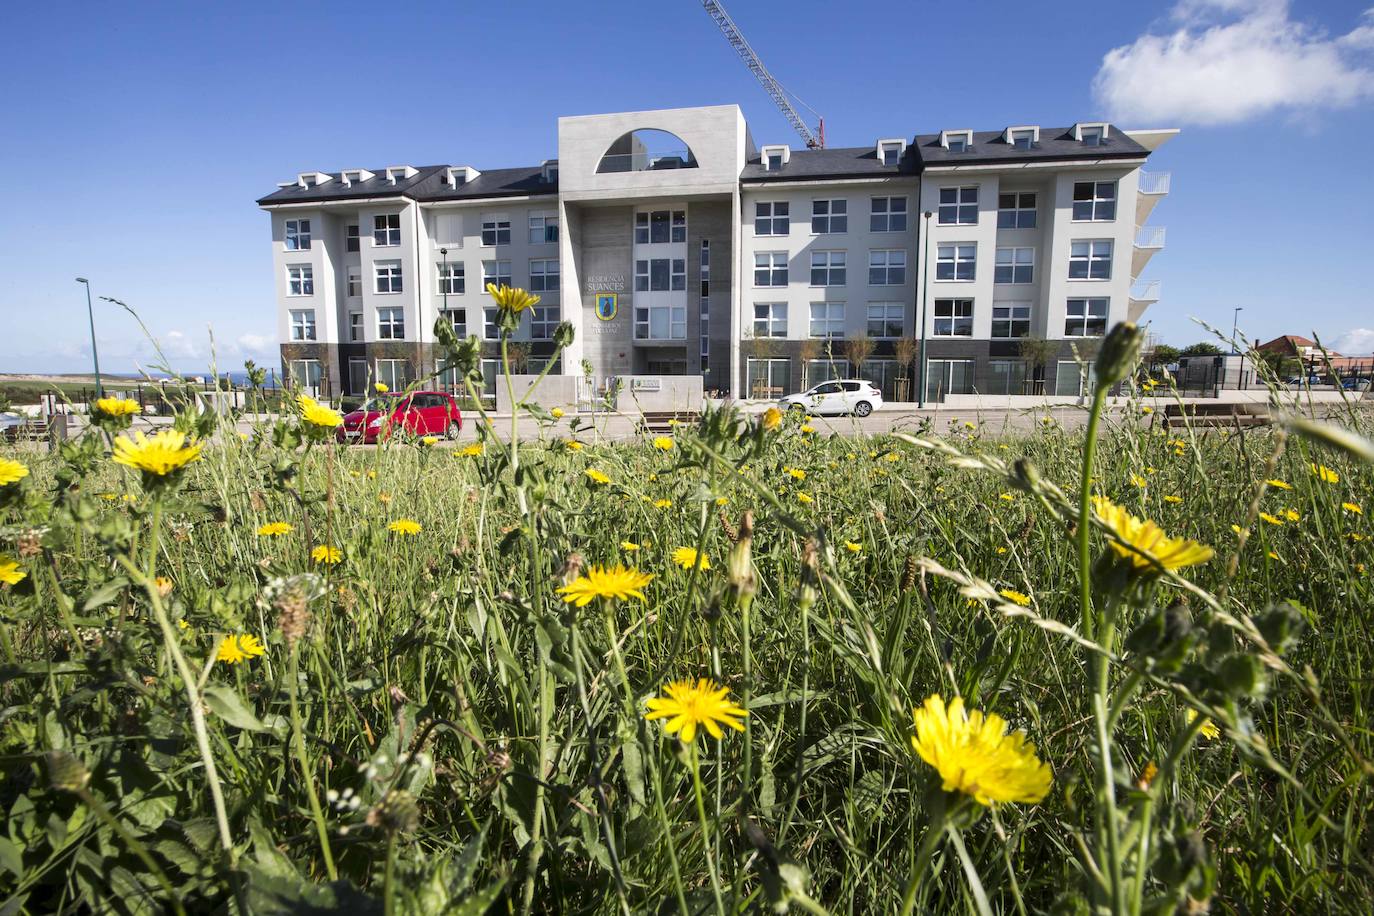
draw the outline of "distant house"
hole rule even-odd
[[[1285,335],[1256,346],[1259,352],[1276,353],[1286,359],[1296,358],[1300,360],[1307,369],[1320,371],[1325,365],[1321,346],[1314,340],[1296,335]],[[1353,374],[1368,375],[1374,367],[1374,356],[1345,356],[1328,348],[1325,352],[1326,358],[1335,372],[1342,376]]]

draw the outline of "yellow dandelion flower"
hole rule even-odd
[[[1346,535],[1348,539],[1354,542],[1362,542],[1368,539],[1365,535],[1358,532],[1350,532]]]
[[[611,478],[603,472],[595,468],[589,468],[584,471],[585,476],[594,484],[605,485],[611,483]]]
[[[1280,479],[1270,479],[1265,482],[1270,487],[1285,490],[1292,490],[1292,485]]]
[[[1199,732],[1201,736],[1209,740],[1213,740],[1219,737],[1221,733],[1217,725],[1209,719],[1204,718],[1203,724],[1200,727]],[[1193,723],[1198,717],[1197,711],[1189,708],[1186,713],[1187,720],[1189,724]]]
[[[894,463],[901,460],[901,456],[894,452],[888,452],[882,459],[890,463]],[[1006,446],[1002,447],[1006,449]]]
[[[1270,559],[1281,562],[1281,558],[1276,552],[1272,551],[1268,551],[1267,555]]]
[[[970,430],[977,430],[977,424],[966,420],[963,424],[964,428]]]
[[[798,502],[804,504],[814,504],[814,498],[805,492],[797,492],[797,498]]]
[[[711,565],[707,556],[703,554],[699,554],[693,547],[677,547],[671,554],[672,561],[684,569],[691,569],[699,564],[701,570],[705,571],[711,569]]]
[[[484,451],[484,446],[480,443],[473,443],[456,452],[454,456],[469,457],[481,456]]]
[[[999,591],[999,595],[1014,603],[1023,607],[1029,607],[1031,603],[1031,599],[1028,595],[1012,589],[1003,589]]]
[[[1145,478],[1135,474],[1130,474],[1130,483],[1137,488],[1143,488],[1147,486],[1147,482]]]
[[[723,496],[715,498],[715,505],[719,507],[723,507],[729,504],[729,499]]]
[[[182,619],[178,619],[177,624],[180,629],[185,632],[191,632],[191,626],[183,617]]]
[[[425,446],[433,446],[439,441],[437,436],[429,435],[430,436],[425,436],[420,439],[421,444]]]
[[[111,492],[106,492],[98,494],[101,499],[112,502],[119,499],[119,495]]]
[[[173,590],[174,584],[170,578],[163,576],[157,576],[154,580],[154,586],[160,597],[166,598]]]
[[[1241,534],[1242,530],[1240,526],[1234,523],[1229,526],[1233,532],[1238,535]]]
[[[1007,553],[1008,548],[1004,546],[1000,546],[996,548],[996,553],[1000,555]]]
[[[1158,767],[1153,761],[1149,761],[1143,769],[1137,781],[1137,787],[1142,791],[1148,790],[1158,772]]]
[[[217,652],[217,660],[230,664],[237,664],[254,657],[262,656],[266,649],[253,634],[244,634],[239,636],[228,636],[220,642]]]
[[[657,499],[653,503],[654,508],[664,509],[669,508],[673,505],[672,500],[664,498]]]
[[[665,697],[654,697],[645,702],[649,710],[644,716],[647,721],[666,718],[665,731],[669,734],[677,734],[683,743],[692,744],[700,727],[719,741],[723,737],[722,724],[742,732],[744,727],[739,720],[748,715],[747,711],[727,699],[729,688],[721,686],[709,679],[703,678],[695,682],[684,680],[669,683],[664,689]]]
[[[561,408],[555,407],[550,412],[551,417],[556,420],[560,419],[566,414]]]
[[[368,470],[365,476],[370,480],[376,479],[376,470]]]
[[[380,394],[387,394],[390,390],[389,386],[385,383],[379,381],[379,382],[374,383],[374,390]]]
[[[1108,543],[1121,558],[1129,560],[1137,573],[1155,572],[1160,568],[1172,570],[1205,562],[1213,556],[1213,550],[1192,540],[1170,537],[1152,521],[1137,518],[1121,507],[1102,497],[1092,497],[1096,514],[1117,537]]]
[[[162,429],[150,438],[141,432],[134,433],[132,439],[123,435],[114,441],[113,460],[117,463],[156,476],[165,476],[200,458],[203,444],[189,439],[184,432],[173,429]]]
[[[540,296],[532,295],[522,288],[508,286],[503,284],[499,287],[489,282],[485,288],[495,301],[499,309],[508,313],[517,314],[540,303]]]
[[[1258,514],[1260,519],[1272,525],[1279,526],[1284,524],[1283,520],[1267,512],[1262,512]]]
[[[1355,514],[1362,514],[1362,509],[1359,505],[1349,502],[1342,502],[1342,508],[1346,511]]]
[[[1007,733],[1007,723],[998,715],[975,710],[966,714],[962,698],[957,697],[947,705],[938,693],[927,699],[922,707],[913,710],[915,733],[911,742],[917,754],[940,773],[943,790],[961,792],[983,805],[1011,802],[1039,803],[1048,794],[1053,777],[1050,767],[1036,757],[1036,749],[1021,730]]]
[[[1291,508],[1284,509],[1284,517],[1289,521],[1296,522],[1301,520],[1301,514],[1297,511]]]
[[[14,483],[29,475],[29,469],[22,463],[8,459],[0,458],[0,486],[6,486]]]
[[[759,422],[762,428],[766,431],[771,431],[780,426],[783,420],[783,413],[776,407],[770,407],[761,414]]]
[[[652,441],[652,447],[661,451],[671,451],[675,446],[673,439],[665,436],[657,436]]]
[[[1165,495],[1163,498],[1165,502],[1176,504],[1184,502],[1180,496],[1169,494],[1171,495]]]
[[[1323,465],[1311,464],[1310,466],[1313,474],[1315,475],[1323,482],[1331,484],[1337,484],[1340,480],[1339,474],[1335,471]]]
[[[642,589],[653,579],[653,575],[618,564],[613,567],[592,566],[574,581],[557,589],[565,602],[584,607],[595,599],[624,600],[631,598],[646,602]]]
[[[259,527],[256,532],[259,537],[279,537],[289,533],[293,530],[293,526],[285,522],[269,522]]]
[[[621,549],[630,552],[638,551],[642,546],[637,543],[629,541],[621,541],[620,544]]]
[[[584,447],[584,443],[576,440],[569,440],[564,443],[566,448],[572,451],[581,451]]]
[[[116,397],[98,398],[94,404],[97,411],[107,416],[115,418],[122,418],[140,413],[140,405],[135,400]]]
[[[384,504],[388,504],[392,501],[392,496],[386,492],[380,492],[378,495],[378,500]]]
[[[411,519],[399,519],[388,524],[388,530],[396,534],[404,536],[412,536],[416,535],[422,531],[422,525],[416,521]]]
[[[1007,492],[1005,492],[998,495],[999,500],[1008,501],[1013,501],[1014,498],[1012,494]]]
[[[862,547],[861,543],[846,540],[843,543],[844,548],[851,553],[857,553],[861,551]]]
[[[320,404],[313,398],[307,395],[300,395],[297,399],[303,421],[310,426],[322,430],[332,429],[341,425],[343,421],[342,415],[337,411],[325,405]]]
[[[784,473],[796,480],[800,481],[806,479],[806,474],[805,470],[797,468],[784,468]]]
[[[332,565],[338,564],[342,559],[342,553],[338,548],[327,545],[318,545],[311,550],[311,557],[313,561],[319,564]]]
[[[23,570],[15,559],[0,555],[0,583],[12,586],[17,584],[27,577],[27,573]]]
[[[814,427],[809,424],[804,424],[799,428],[801,433],[806,434],[811,434],[815,432]]]

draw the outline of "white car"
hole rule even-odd
[[[784,397],[779,401],[779,407],[784,410],[802,410],[818,415],[834,415],[853,414],[860,417],[868,416],[873,410],[881,406],[883,402],[881,391],[873,382],[863,379],[851,380],[836,380],[820,383],[801,393]]]

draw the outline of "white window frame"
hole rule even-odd
[[[870,232],[905,232],[908,226],[907,219],[908,209],[906,196],[870,197]]]
[[[358,311],[348,312],[350,342],[364,342],[364,316],[362,312]]]
[[[314,309],[292,309],[289,313],[290,318],[291,336],[291,341],[317,341],[317,329]]]
[[[980,188],[978,185],[941,186],[937,192],[937,224],[942,225],[978,225]]]
[[[535,213],[528,216],[528,235],[530,244],[553,244],[559,241],[559,219],[556,214],[548,213]]]
[[[932,337],[972,337],[975,317],[975,306],[974,299],[970,297],[953,297],[949,298],[938,298],[934,301]],[[941,322],[946,322],[943,333]],[[942,309],[947,312],[943,316]]]
[[[773,237],[786,236],[790,234],[790,201],[756,201],[755,205],[754,232],[756,237]]]
[[[842,339],[845,335],[845,302],[814,301],[809,304],[808,336],[812,338],[829,339]]]
[[[401,306],[389,306],[376,308],[378,340],[405,340],[405,309]]]
[[[687,232],[686,210],[677,209],[637,210],[635,219],[634,240],[635,244],[664,244],[685,243]],[[654,240],[654,230],[666,225],[668,237]],[[666,223],[657,222],[654,217],[661,214],[666,216]]]
[[[488,248],[511,244],[511,221],[508,214],[498,213],[490,213],[481,215],[481,247]]]
[[[539,258],[530,260],[530,290],[545,295],[558,293],[560,288],[560,261],[556,258]]]
[[[755,252],[754,281],[754,287],[759,288],[786,287],[789,282],[789,260],[787,251],[768,251],[766,252]],[[761,278],[767,282],[759,282]]]
[[[977,271],[977,242],[949,242],[937,244],[937,255],[935,281],[940,282],[959,283],[976,281]],[[947,267],[950,276],[942,277],[941,270]],[[966,267],[968,276],[960,276]]]
[[[1066,301],[1064,337],[1069,338],[1094,338],[1104,336],[1110,314],[1110,299],[1106,297],[1071,297]],[[1096,333],[1089,333],[1089,322],[1094,322],[1100,320],[1102,328]],[[1100,303],[1102,315],[1098,316],[1091,315],[1095,303]]]
[[[1075,281],[1109,281],[1112,277],[1112,263],[1114,252],[1114,243],[1112,239],[1071,239],[1068,279]],[[1075,275],[1076,271],[1082,275]]]
[[[351,253],[360,252],[360,224],[348,224],[346,227],[346,242],[345,249],[346,253]]]
[[[464,339],[468,336],[467,329],[467,312],[465,306],[446,309],[440,308],[440,317],[447,319],[459,339]]]
[[[1030,336],[1032,315],[1032,303],[1008,302],[994,302],[992,308],[992,321],[990,335],[991,339],[1022,339]],[[999,323],[1005,326],[1004,333],[998,333]]]
[[[1007,130],[1007,143],[1015,149],[1028,150],[1034,149],[1038,143],[1038,128],[1018,128]]]
[[[361,267],[349,265],[346,269],[346,298],[354,299],[362,297]]]
[[[869,262],[868,285],[873,286],[901,286],[906,284],[907,252],[903,249],[870,249],[869,254]]]
[[[303,297],[309,297],[314,295],[313,280],[313,266],[309,264],[295,264],[286,266],[287,290],[287,296],[292,298]]]
[[[879,143],[877,148],[878,158],[882,165],[899,165],[904,149],[904,142],[900,140],[886,140]],[[891,161],[889,161],[889,154],[891,154]]]
[[[753,337],[758,338],[786,338],[788,334],[788,302],[755,302],[753,308]]]
[[[972,393],[975,364],[975,360],[967,358],[942,358],[928,360],[926,375],[927,398],[936,397],[939,393],[948,394],[957,394]],[[953,369],[956,365],[961,368],[966,390],[956,391],[952,383]]]
[[[284,245],[286,251],[303,251],[310,250],[312,246],[311,219],[289,219],[285,221]]]
[[[812,200],[811,235],[847,233],[847,198],[818,198]]]
[[[1006,230],[1015,229],[1036,229],[1038,196],[1036,191],[998,191],[998,228]],[[1011,198],[1011,207],[1004,206],[1007,198]]]
[[[400,214],[374,214],[373,247],[398,247],[401,243]]]
[[[645,305],[634,305],[634,339],[647,340],[686,340],[686,307],[682,304],[651,302]],[[666,334],[654,332],[666,328]]]
[[[490,340],[498,339],[500,335],[500,330],[498,325],[499,309],[497,306],[483,306],[483,339]]]
[[[811,287],[842,287],[847,285],[847,252],[843,250],[812,251],[809,282]],[[822,282],[816,283],[817,271],[822,272]]]
[[[482,290],[485,292],[489,283],[499,288],[503,285],[512,286],[512,262],[508,259],[482,260]]]
[[[901,338],[905,332],[905,305],[901,302],[868,302],[866,308],[866,334],[870,339],[884,340]]]
[[[661,292],[686,291],[686,277],[685,258],[638,258],[634,265],[634,288],[636,292]],[[654,287],[655,275],[653,264],[664,263],[668,266],[665,275],[668,285],[664,287]]]
[[[1116,211],[1119,198],[1117,181],[1084,180],[1073,182],[1071,208],[1073,222],[1114,222],[1116,218]],[[1090,185],[1092,197],[1078,198],[1080,186]],[[1103,196],[1103,188],[1109,189],[1109,195]],[[1083,211],[1088,215],[1080,215]]]
[[[1030,284],[1034,282],[1035,248],[1028,246],[1016,246],[1014,247],[1000,247],[996,249],[994,269],[994,283],[1002,285],[1015,285]]]
[[[530,335],[532,340],[551,340],[557,327],[561,320],[560,309],[559,305],[541,304],[530,308]]]
[[[746,358],[746,382],[748,389],[745,396],[752,398],[758,389],[753,384],[757,368],[762,367],[762,388],[766,389],[763,396],[772,398],[775,388],[779,394],[788,394],[791,387],[791,360],[786,358]]]
[[[437,294],[441,296],[446,295],[465,295],[465,263],[461,261],[451,261],[446,263],[440,262],[436,264],[437,286]]]
[[[403,269],[400,260],[394,261],[374,261],[374,293],[382,295],[391,295],[403,292]]]
[[[388,385],[392,390],[401,391],[407,386],[406,373],[407,360],[395,358],[377,358],[374,364],[374,375],[375,381]]]

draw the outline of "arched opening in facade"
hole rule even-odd
[[[641,129],[626,133],[611,144],[603,155],[597,169],[598,174],[621,172],[690,168],[697,168],[697,163],[693,153],[683,140],[671,132],[654,129]]]

